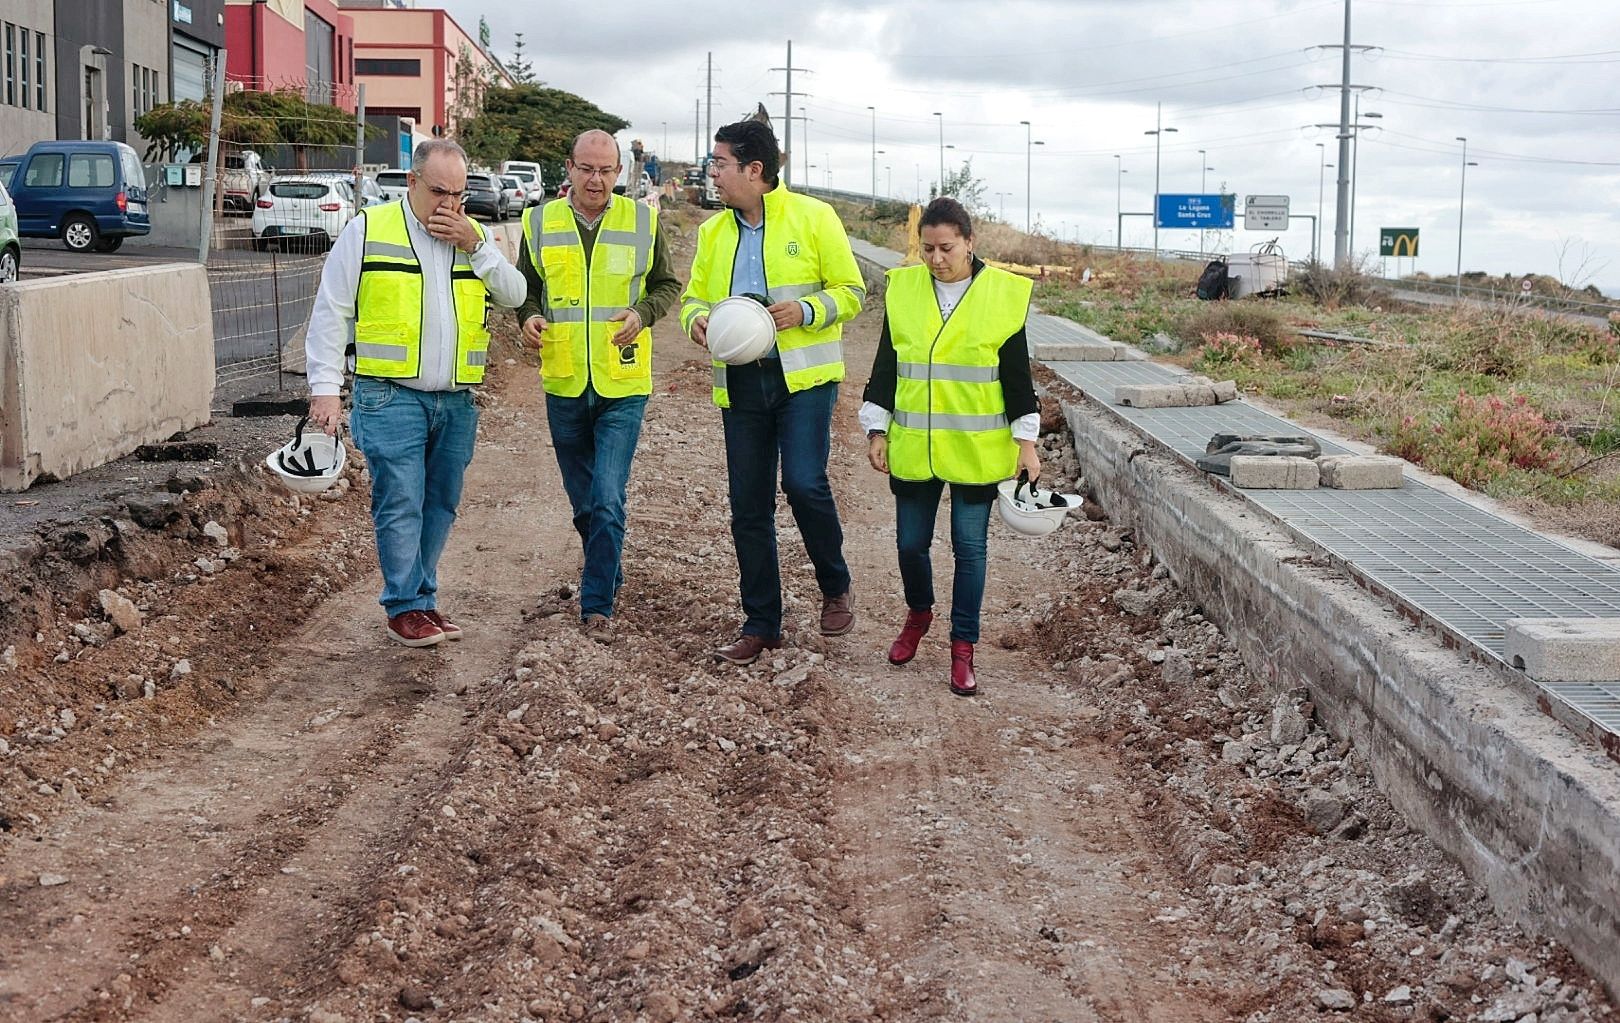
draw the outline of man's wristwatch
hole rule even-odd
[[[867,433],[868,440],[881,436],[886,436],[886,431],[879,429],[869,429]]]

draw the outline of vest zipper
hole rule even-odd
[[[930,343],[927,356],[928,375],[926,381],[926,389],[928,397],[928,409],[927,416],[928,424],[925,445],[928,452],[928,464],[931,477],[937,477],[932,463],[932,421],[933,407],[932,374],[934,350],[946,327],[947,317],[941,316],[941,326]],[[952,309],[953,316],[967,300],[968,295],[977,279],[977,274],[972,272],[968,287],[964,291],[961,298]],[[934,294],[937,311],[939,307],[939,298],[933,287],[934,278],[929,273],[929,293]]]

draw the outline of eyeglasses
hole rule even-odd
[[[618,168],[594,168],[576,164],[572,164],[572,169],[582,175],[585,179],[598,178],[605,179],[616,175]]]
[[[728,167],[735,167],[740,168],[744,165],[737,161],[730,161],[717,158],[711,160],[709,166],[712,171],[722,171]]]
[[[466,198],[470,193],[466,191],[453,191],[445,190],[435,186],[428,186],[428,191],[437,199],[441,200],[446,199],[450,199],[458,203],[464,202]]]

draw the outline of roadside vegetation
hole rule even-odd
[[[1397,300],[1373,277],[1315,267],[1292,276],[1285,297],[1206,302],[1193,296],[1200,265],[1150,260],[1037,238],[992,222],[977,225],[978,253],[990,259],[1074,267],[1073,276],[1052,276],[1037,282],[1034,301],[1044,311],[1074,320],[1118,341],[1139,345],[1158,359],[1221,378],[1235,378],[1244,392],[1305,424],[1336,430],[1493,497],[1555,529],[1620,547],[1620,314],[1610,315],[1607,327],[1526,308],[1417,306]],[[844,211],[852,234],[904,252],[905,207]],[[1302,330],[1343,336],[1339,340],[1307,337]]]

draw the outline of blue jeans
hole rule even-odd
[[[771,639],[780,636],[783,611],[775,523],[778,464],[782,489],[791,508],[824,597],[839,597],[850,589],[850,574],[842,553],[843,534],[826,470],[830,449],[830,422],[838,391],[836,382],[789,394],[779,361],[770,360],[727,368],[730,408],[722,410],[727,459],[732,532],[739,565],[741,600],[746,619],[742,633]]]
[[[437,565],[454,521],[461,496],[465,470],[473,456],[478,416],[471,391],[419,392],[379,378],[356,377],[350,430],[365,458],[372,482],[371,505],[379,563],[384,583],[379,600],[390,618],[408,611],[436,609]]]
[[[989,517],[993,502],[970,502],[960,498],[953,488],[951,498],[951,539],[954,562],[950,638],[976,644],[979,638],[979,621],[986,576],[987,534]],[[944,481],[934,480],[896,494],[898,558],[906,604],[913,611],[931,611],[934,601],[930,549]]]
[[[573,514],[573,522],[583,544],[584,560],[580,586],[580,614],[611,616],[617,591],[622,584],[621,558],[626,524],[626,488],[647,402],[645,395],[606,399],[589,386],[576,398],[546,394],[546,408],[555,453]]]

